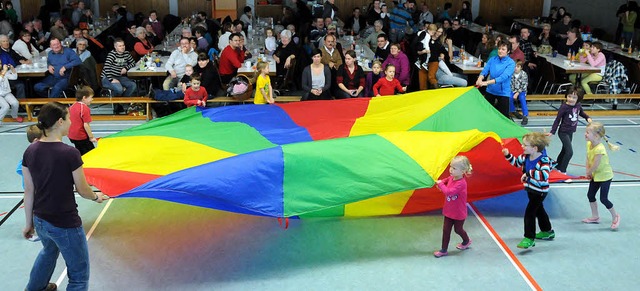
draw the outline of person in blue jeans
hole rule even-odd
[[[127,77],[127,72],[135,66],[135,61],[129,51],[126,51],[124,40],[117,38],[114,41],[114,49],[108,53],[101,75],[101,83],[103,88],[112,90],[113,96],[121,96],[130,97],[137,89],[136,83]]]
[[[50,42],[51,51],[49,51],[47,60],[48,66],[48,71],[49,75],[39,82],[34,85],[34,90],[39,96],[53,98],[57,98],[61,96],[63,91],[67,88],[72,69],[72,68],[81,64],[82,63],[80,59],[72,49],[63,47],[59,39],[53,38]],[[51,92],[47,91],[51,88]]]
[[[26,290],[55,290],[58,286],[49,282],[55,269],[58,257],[61,253],[67,266],[68,283],[67,290],[88,290],[90,267],[87,243],[81,219],[78,214],[74,193],[74,184],[81,197],[100,203],[103,201],[103,196],[95,193],[88,184],[85,178],[80,154],[78,150],[62,142],[63,136],[67,135],[71,123],[67,106],[57,102],[51,102],[44,105],[39,113],[37,126],[43,133],[39,141],[30,145],[23,155],[23,172],[25,185],[24,204],[26,224],[22,235],[27,239],[31,238],[36,230],[40,237],[43,248],[39,253],[32,268]]]

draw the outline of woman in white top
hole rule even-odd
[[[35,46],[30,43],[31,36],[30,32],[26,30],[22,30],[19,34],[19,38],[13,43],[12,49],[20,55],[28,60],[32,60],[34,57],[38,56],[39,52]]]

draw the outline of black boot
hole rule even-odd
[[[528,118],[527,116],[523,116],[522,118],[521,125],[523,125],[523,126],[528,124]]]

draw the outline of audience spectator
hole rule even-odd
[[[127,72],[135,66],[135,61],[130,53],[126,50],[125,45],[123,40],[118,38],[114,42],[114,49],[108,53],[101,75],[101,83],[103,88],[112,90],[113,96],[122,96],[129,97],[133,95],[137,88],[136,83],[127,77]]]
[[[577,53],[582,46],[583,43],[578,33],[579,33],[578,28],[572,28],[567,31],[567,37],[564,39],[560,39],[558,43],[555,48],[559,54],[566,56],[571,50],[572,54]]]
[[[429,7],[425,1],[421,6],[421,10],[419,15],[419,19],[418,21],[420,26],[424,26],[426,24],[433,24],[434,22],[434,16],[429,9]]]
[[[136,39],[133,52],[134,59],[139,59],[140,57],[145,55],[153,51],[154,47],[148,39],[147,40],[146,29],[142,27],[138,27],[137,29],[136,27]]]
[[[551,27],[551,31],[552,35],[559,38],[566,39],[567,37],[567,33],[571,28],[571,19],[572,15],[569,13],[564,13],[564,15],[561,19],[563,20],[556,23]]]
[[[335,4],[335,0],[326,0],[324,4],[324,8],[323,12],[322,17],[326,19],[326,18],[330,18],[332,19],[336,18],[338,11],[339,11],[336,5]]]
[[[363,31],[366,27],[366,23],[364,18],[360,15],[361,13],[360,8],[356,7],[354,9],[353,7],[352,15],[348,18],[346,22],[345,21],[344,29],[352,32],[352,34],[359,34],[362,29]]]
[[[75,49],[73,49],[76,54],[80,59],[82,63],[76,67],[79,71],[79,75],[82,76],[85,81],[87,81],[89,86],[95,91],[98,87],[96,71],[97,62],[88,49],[88,41],[83,38],[77,40]]]
[[[239,19],[247,26],[251,25],[253,20],[252,9],[250,6],[245,6],[243,9],[243,13],[240,17]]]
[[[374,97],[373,90],[373,85],[376,84],[379,79],[384,77],[384,73],[383,75],[381,67],[381,62],[378,60],[374,60],[372,63],[372,71],[367,74],[365,82],[365,90],[364,97]]]
[[[85,9],[85,3],[80,1],[80,2],[77,3],[75,8],[72,13],[71,19],[73,26],[74,27],[78,27],[79,22],[80,24],[80,19]]]
[[[33,23],[33,30],[32,35],[35,35],[37,39],[37,43],[39,51],[45,51],[43,50],[47,48],[48,42],[47,44],[48,39],[44,36],[46,36],[46,32],[44,30],[42,26],[42,20],[38,19],[34,19],[32,23]]]
[[[237,70],[241,67],[244,60],[244,54],[241,48],[240,39],[240,34],[236,33],[232,33],[229,37],[229,45],[221,52],[220,56],[219,71],[221,78],[222,84],[228,84],[233,77],[237,75]]]
[[[218,48],[221,53],[229,44],[230,36],[233,33],[232,24],[228,22],[223,24],[223,29],[224,33],[220,36],[218,44]]]
[[[80,59],[72,49],[63,47],[59,39],[53,38],[50,42],[50,49],[47,61],[49,75],[34,85],[34,90],[39,96],[44,97],[57,98],[61,96],[64,89],[66,89],[68,84],[72,68],[82,63]],[[48,92],[49,88],[52,91]]]
[[[445,20],[450,20],[452,19],[450,15],[449,11],[452,7],[452,3],[448,2],[444,4],[443,9],[443,10],[438,17],[438,19],[441,23],[442,22]],[[445,29],[446,31],[446,26]]]
[[[217,68],[215,68],[214,64],[210,60],[206,53],[199,53],[197,60],[197,66],[194,66],[194,74],[200,76],[202,83],[202,85],[207,91],[210,96],[217,96],[218,92],[221,88],[220,79]]]
[[[15,96],[12,94],[10,86],[10,80],[15,80],[18,78],[17,73],[14,67],[5,63],[0,66],[0,125],[1,127],[4,118],[9,112],[14,120],[21,123],[23,120],[23,118],[18,116],[19,103]]]
[[[206,32],[204,28],[200,27],[196,27],[194,30],[195,32],[195,36],[197,40],[197,49],[200,50],[207,52],[209,48],[209,43],[204,37],[204,36]]]
[[[281,77],[285,75],[287,69],[295,69],[291,66],[291,62],[297,58],[298,49],[295,45],[291,43],[291,32],[288,30],[283,30],[280,34],[281,43],[276,49],[273,54],[273,58],[276,64],[276,76]]]
[[[622,28],[622,32],[621,36],[624,40],[627,46],[631,45],[634,35],[635,28],[635,24],[638,20],[637,21],[638,6],[635,1],[629,1],[627,5],[627,9],[621,17]]]
[[[315,48],[319,48],[319,46],[322,45],[321,39],[327,34],[327,30],[324,25],[324,20],[321,18],[316,18],[316,20],[311,28],[310,32],[308,34],[308,43],[312,44]]]
[[[383,24],[383,30],[385,33],[385,34],[389,35],[390,31],[390,13],[388,12],[388,8],[386,4],[385,3],[381,3],[381,7],[380,20],[382,20]]]
[[[443,44],[443,40],[444,28],[440,26],[436,25],[437,28],[435,32],[432,36],[429,44],[430,48],[430,56],[428,60],[428,81],[432,88],[438,88],[437,76],[436,78],[439,65],[439,57],[441,53],[447,55],[448,53]]]
[[[380,20],[380,15],[382,12],[381,5],[381,1],[379,0],[373,0],[371,4],[369,6],[367,10],[367,15],[366,19],[368,24],[370,25],[374,25],[375,21]]]
[[[89,34],[89,30],[87,29],[83,29],[82,32],[84,40],[85,38],[88,42],[88,49],[91,53],[92,55],[98,63],[104,63],[104,61],[106,57],[106,53],[104,45],[98,40]]]
[[[172,52],[165,66],[170,75],[164,80],[163,85],[163,90],[169,90],[169,88],[175,87],[184,74],[186,65],[195,65],[197,61],[197,55],[190,46],[189,39],[182,37],[179,42],[180,46],[179,48]],[[221,59],[220,70],[222,75],[222,57]]]
[[[125,46],[127,51],[132,51],[134,50],[134,46],[137,41],[136,31],[137,27],[133,22],[127,24],[127,32],[123,37],[124,43],[125,41]]]
[[[301,86],[304,92],[303,95],[302,100],[328,100],[332,99],[330,94],[331,84],[331,71],[328,66],[322,63],[322,53],[319,49],[315,48],[311,52],[312,63],[303,70]]]
[[[585,76],[584,75],[580,83],[585,93],[586,94],[592,94],[592,91],[589,85],[590,82],[597,82],[602,81],[606,65],[606,60],[605,56],[602,52],[603,44],[599,42],[595,42],[590,46],[590,50],[583,53],[579,55],[580,63],[587,63],[593,67],[600,68],[600,73],[592,73]],[[571,82],[575,84],[576,78],[575,73],[569,76]]]
[[[481,42],[477,45],[475,54],[473,54],[484,62],[488,60],[490,52],[493,50],[494,42],[492,37],[487,33],[483,33],[482,35]]]
[[[472,22],[473,20],[471,8],[471,5],[469,1],[463,1],[462,3],[462,7],[460,11],[458,11],[458,18],[462,20],[464,20],[468,22]]]
[[[440,86],[450,85],[456,87],[467,87],[467,78],[465,75],[457,73],[452,73],[449,68],[450,62],[449,64],[449,59],[446,54],[440,52],[439,58],[438,71],[437,69],[436,76],[439,87]]]
[[[158,37],[160,41],[162,41],[164,37],[164,28],[162,24],[162,23],[157,20],[157,11],[152,9],[149,13],[149,17],[143,21],[142,25],[143,27],[147,24],[150,24],[153,30],[154,34]]]
[[[6,64],[15,67],[20,64],[27,63],[31,63],[31,61],[24,58],[12,49],[9,40],[8,36],[4,35],[0,35],[0,64]],[[25,86],[23,82],[19,80],[9,80],[10,85],[13,89],[13,95],[19,99],[26,98],[25,91]]]
[[[320,49],[322,53],[322,63],[328,66],[332,70],[332,74],[343,62],[343,58],[340,50],[336,49],[336,36],[332,34],[326,34],[324,41],[324,45]]]
[[[89,9],[84,9],[81,16],[79,20],[78,27],[82,29],[88,29],[89,27],[89,25],[94,24],[93,16],[93,12]]]
[[[538,46],[547,45],[547,46],[551,46],[557,42],[553,40],[551,36],[551,28],[550,24],[546,23],[545,23],[543,24],[542,25],[542,30],[540,34],[536,38],[536,43],[534,43]]]
[[[150,43],[154,46],[161,44],[161,37],[158,35],[157,35],[152,26],[150,23],[146,23],[144,27],[145,31],[145,36]]]
[[[19,34],[19,38],[13,43],[12,49],[25,59],[30,60],[38,56],[39,56],[39,52],[36,48],[31,42],[31,34],[26,30],[22,30]]]
[[[365,78],[365,74],[363,70],[356,62],[356,52],[352,50],[348,50],[345,55],[345,63],[340,66],[337,71],[336,80],[337,87],[335,98],[340,99],[356,97],[362,97],[364,94]]]
[[[394,43],[399,42],[405,38],[405,34],[412,34],[415,29],[415,25],[412,16],[413,11],[415,3],[415,0],[409,0],[402,5],[399,4],[395,6],[391,13],[390,18],[390,41]]]
[[[374,50],[377,48],[377,39],[380,34],[385,33],[382,31],[383,25],[383,24],[381,20],[376,20],[373,25],[374,31],[368,35],[364,41],[367,45],[368,44],[371,49]]]
[[[11,24],[16,24],[18,23],[18,19],[16,10],[15,10],[11,1],[5,1],[4,6],[4,10],[6,14],[7,19],[9,20]]]
[[[386,34],[382,33],[380,33],[377,38],[377,47],[376,47],[374,55],[376,59],[380,59],[382,61],[386,60],[390,52],[390,42],[389,42]]]
[[[399,44],[395,43],[396,44],[391,44],[390,53],[386,60],[383,62],[382,67],[386,68],[388,64],[393,64],[395,67],[396,78],[404,88],[410,83],[410,66],[408,58],[404,52],[402,52]]]
[[[509,42],[511,45],[511,50],[509,56],[512,59],[516,62],[521,61],[523,64],[525,61],[525,56],[522,50],[520,49],[519,44],[519,37],[515,35],[513,35],[509,37]]]
[[[53,25],[50,29],[50,34],[51,32],[50,39],[52,39],[65,40],[69,34],[60,17],[54,17],[51,22]]]
[[[456,19],[452,20],[452,25],[451,29],[447,30],[446,31],[447,37],[451,38],[453,42],[453,45],[459,48],[463,48],[461,47],[466,44],[467,40],[469,37],[467,33],[467,30],[463,29],[461,26],[460,20]]]

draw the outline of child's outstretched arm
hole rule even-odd
[[[519,156],[515,156],[511,154],[507,148],[503,148],[502,151],[503,155],[504,155],[506,160],[512,165],[516,167],[522,167],[522,166],[524,163],[524,155]]]
[[[91,129],[90,124],[85,122],[84,124],[83,122],[83,126],[85,130],[90,141],[94,143],[98,141],[97,140],[94,136]]]

